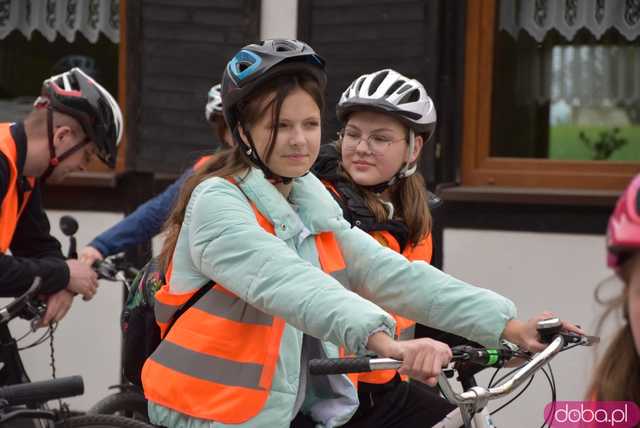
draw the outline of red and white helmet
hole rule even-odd
[[[50,77],[43,82],[40,96],[35,103],[36,107],[48,106],[52,109],[71,116],[78,121],[87,135],[97,147],[99,158],[112,169],[115,165],[117,156],[117,148],[121,140],[123,132],[123,120],[121,111],[113,96],[92,78],[78,68],[74,68],[66,72]],[[57,160],[61,160],[67,154],[62,154]]]
[[[610,268],[619,268],[626,258],[627,255],[636,251],[640,251],[640,173],[631,182],[618,200],[615,208],[609,220],[607,232],[607,263]]]

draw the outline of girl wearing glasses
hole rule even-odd
[[[403,254],[408,259],[430,262],[432,253],[431,216],[428,203],[429,199],[423,177],[417,170],[417,163],[422,149],[433,134],[436,124],[436,110],[422,84],[391,69],[386,69],[358,77],[343,93],[337,107],[337,116],[344,126],[336,143],[324,145],[314,169],[342,207],[344,216],[351,224],[367,232],[383,245]],[[393,421],[402,416],[412,415],[410,421],[404,420],[402,426],[427,426],[440,420],[455,407],[435,393],[415,383],[409,383],[394,370],[384,372],[362,373],[357,376],[360,407],[348,426],[395,426]],[[396,336],[400,338],[413,338],[414,321],[395,315],[396,323]]]

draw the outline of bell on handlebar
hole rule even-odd
[[[562,321],[558,318],[557,317],[541,320],[537,322],[537,330],[541,343],[551,343],[555,336],[561,332],[562,328]]]

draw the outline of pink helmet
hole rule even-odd
[[[640,173],[631,182],[617,202],[615,209],[609,220],[607,234],[607,263],[610,268],[618,268],[624,261],[626,254],[636,251],[640,251]]]

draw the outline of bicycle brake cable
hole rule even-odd
[[[544,428],[546,424],[550,428],[551,428],[551,423],[549,422],[552,418],[555,413],[555,405],[557,397],[557,393],[555,383],[555,378],[553,374],[553,371],[550,364],[547,364],[550,374],[550,376],[547,372],[544,367],[540,368],[545,375],[550,386],[552,394],[552,408],[550,413],[546,416],[540,428]]]
[[[517,399],[528,389],[532,382],[535,376],[535,374],[530,377],[530,378],[528,382],[520,391],[517,395],[510,400],[509,401],[490,413],[490,415],[493,415],[501,410],[513,402]]]
[[[18,348],[18,351],[22,351],[28,349],[38,346],[44,342],[45,341],[46,341],[50,333],[50,329],[47,329],[40,337],[33,342],[28,345],[21,347]],[[24,339],[30,334],[33,332],[29,331],[19,339],[16,341],[18,342]]]

